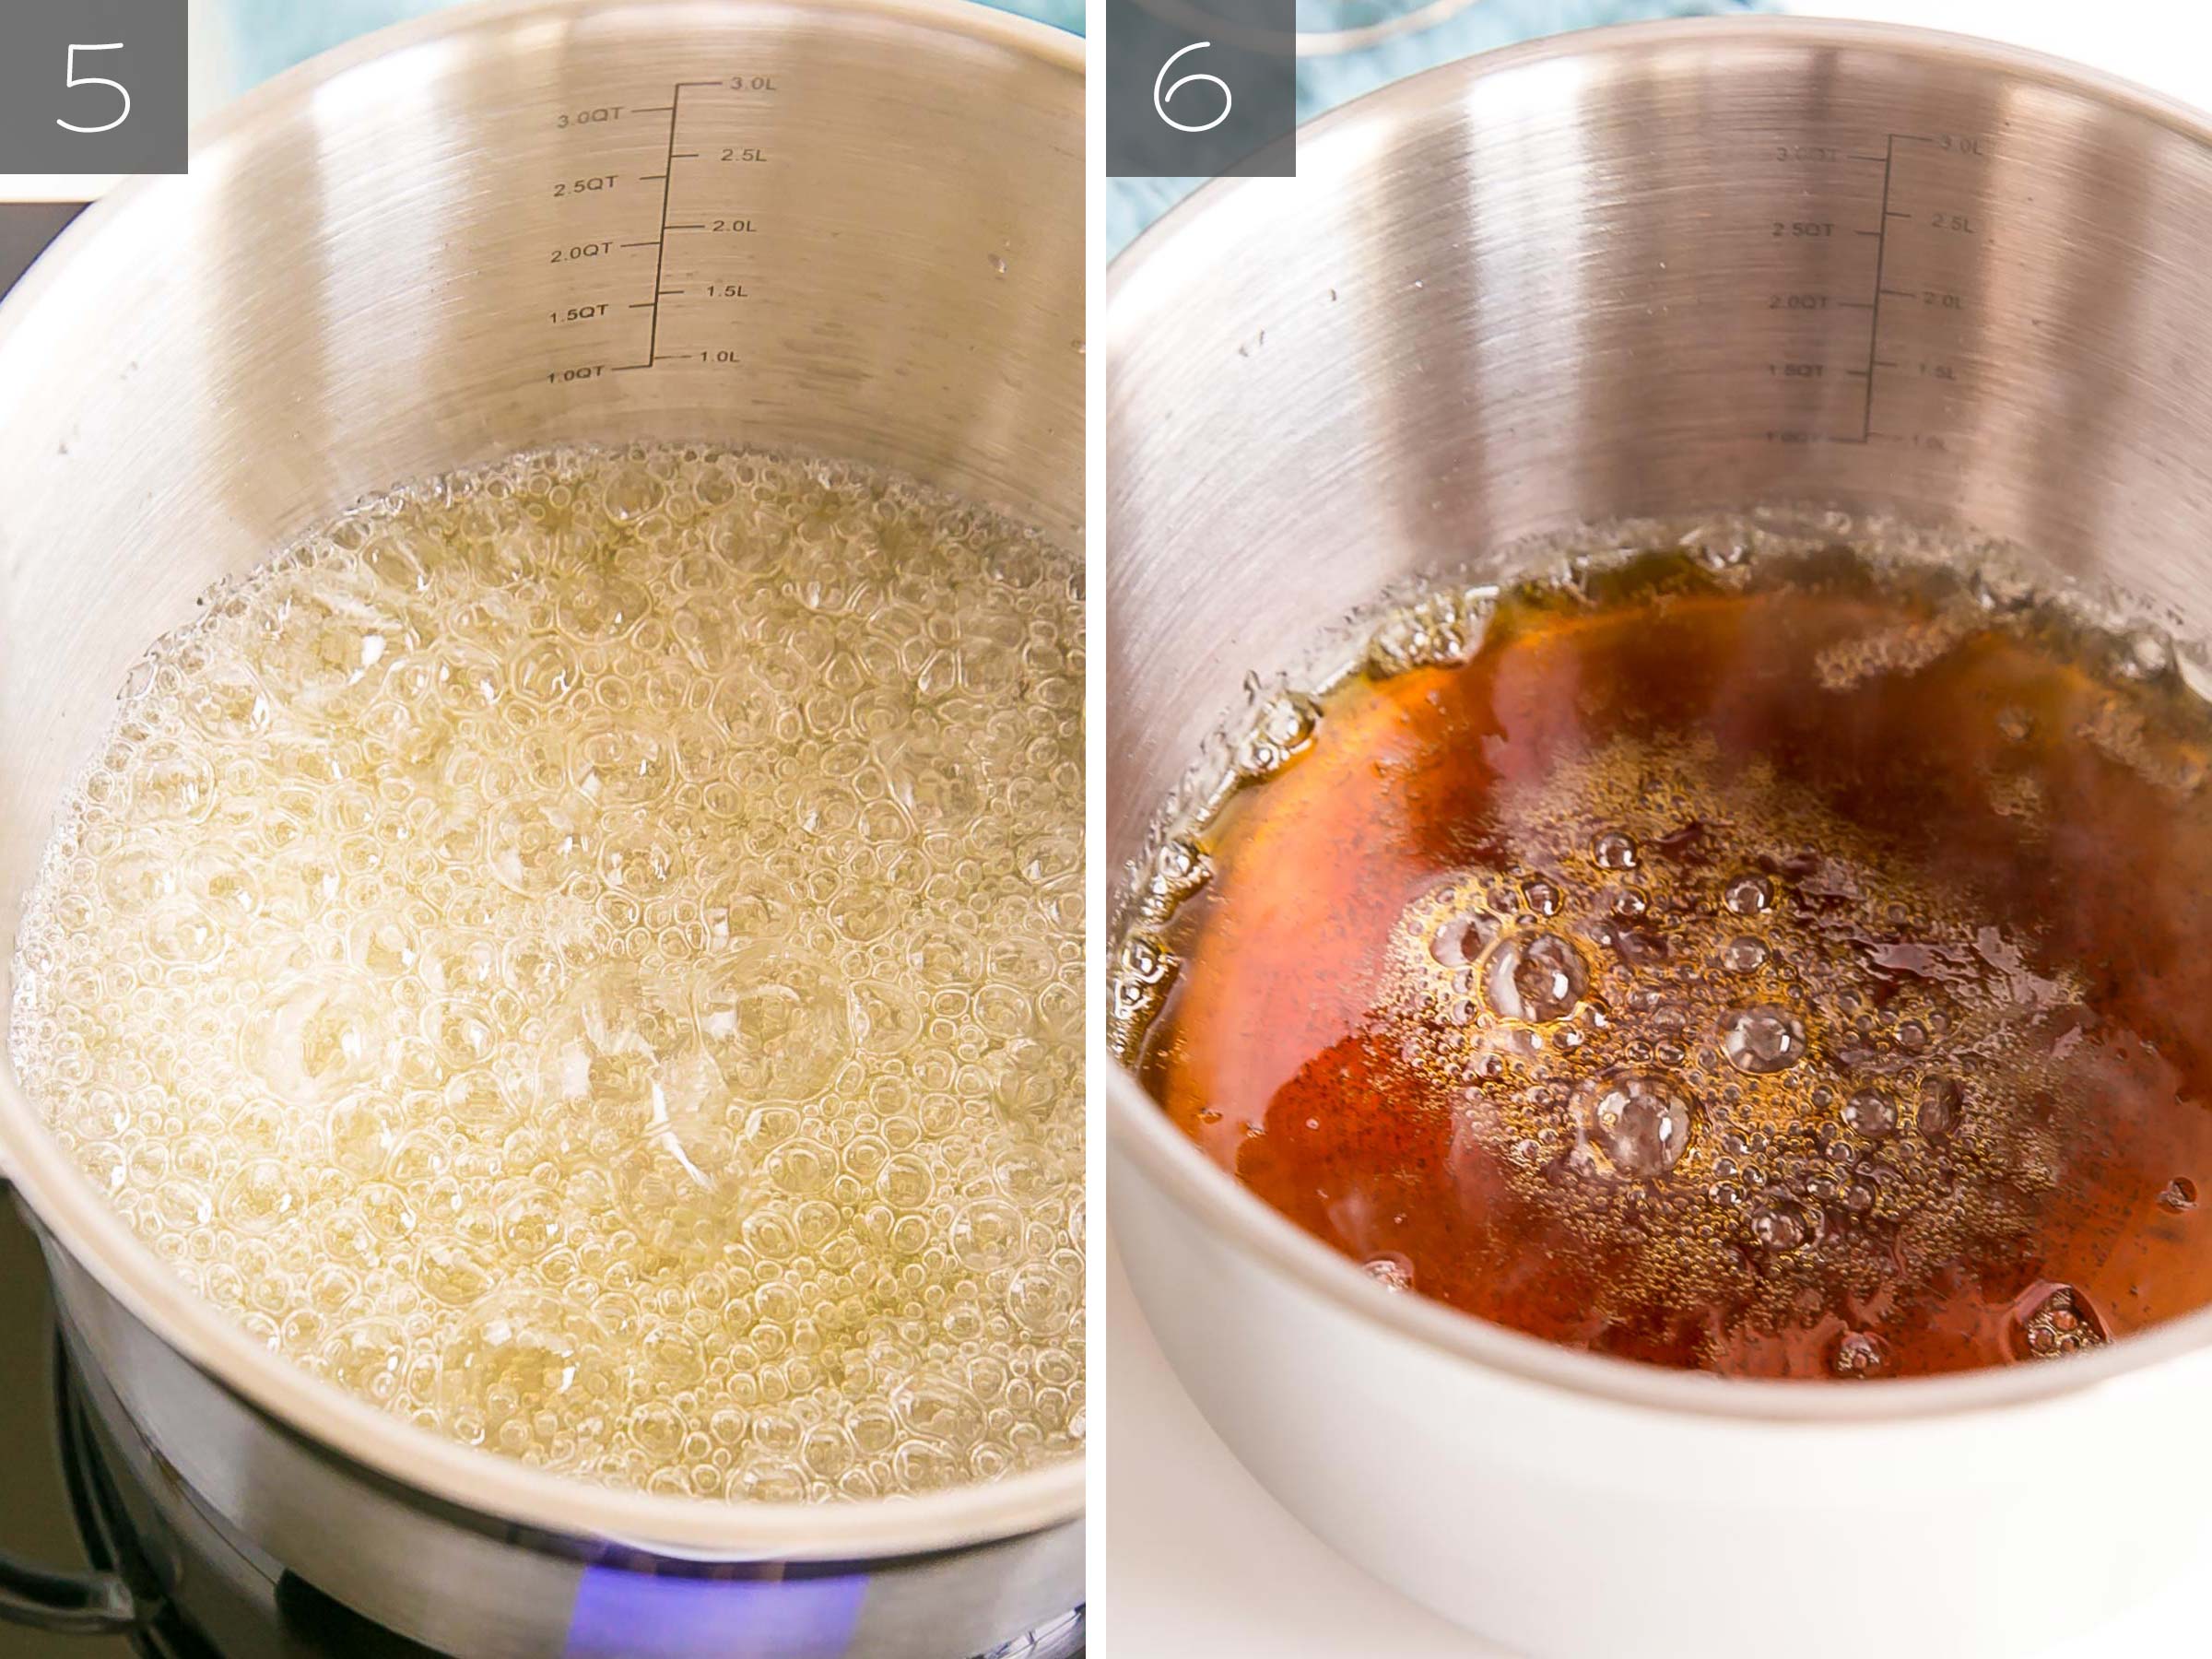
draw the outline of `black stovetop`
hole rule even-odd
[[[54,1373],[56,1345],[44,1268],[37,1244],[12,1203],[0,1205],[0,1549],[39,1565],[79,1570],[91,1565],[75,1525],[65,1477]],[[0,1652],[9,1659],[130,1659],[132,1646],[122,1638],[63,1637],[0,1625]],[[12,208],[0,206],[0,225]]]

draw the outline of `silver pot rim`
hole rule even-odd
[[[1198,1223],[1359,1324],[1468,1367],[1563,1393],[1669,1415],[1826,1426],[1907,1422],[2038,1406],[2212,1346],[2212,1307],[2182,1316],[2055,1365],[2036,1364],[1838,1388],[1791,1381],[1723,1378],[1567,1348],[1424,1298],[1387,1293],[1351,1261],[1296,1225],[1225,1173],[1172,1124],[1125,1065],[1110,1057],[1105,1078],[1110,1149]],[[2118,112],[2151,121],[2212,150],[2212,120],[2187,105],[2125,80],[2038,52],[1957,33],[1891,24],[1786,16],[1672,18],[1575,31],[1476,54],[1408,76],[1329,112],[1300,130],[1299,188],[1322,189],[1371,165],[1366,135],[1376,123],[1406,120],[1469,97],[1482,81],[1542,66],[1631,53],[1785,40],[1794,46],[1882,51],[2060,87]],[[1178,267],[1214,268],[1242,245],[1253,215],[1265,215],[1267,181],[1229,178],[1206,182],[1146,229],[1108,268],[1107,324],[1109,405],[1115,365],[1159,309],[1172,310]]]
[[[277,1357],[179,1279],[108,1206],[49,1133],[0,1055],[0,1173],[22,1194],[44,1229],[133,1314],[198,1367],[272,1418],[332,1453],[460,1509],[560,1536],[614,1541],[668,1557],[712,1560],[857,1561],[933,1552],[1029,1534],[1074,1520],[1084,1511],[1085,1458],[1076,1457],[1012,1477],[912,1498],[826,1504],[769,1504],[689,1499],[601,1487],[453,1441],[387,1413]],[[535,19],[555,27],[597,9],[653,5],[680,13],[701,0],[482,0],[379,31],[289,70],[229,105],[193,133],[194,160],[252,135],[348,74],[388,55]],[[1049,26],[961,0],[712,0],[712,8],[800,12],[816,20],[825,10],[915,24],[1018,52],[1071,77],[1079,110],[1086,51],[1083,40]],[[0,307],[0,382],[14,351],[30,349],[43,299],[86,257],[99,258],[107,228],[126,217],[190,212],[194,180],[181,175],[135,178],[80,216]]]

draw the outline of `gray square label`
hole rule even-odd
[[[186,167],[187,0],[0,0],[0,173],[119,174],[183,172]]]
[[[1106,7],[1106,171],[1109,177],[1289,177],[1295,173],[1296,79],[1296,0],[1108,0]]]

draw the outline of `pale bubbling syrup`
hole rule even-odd
[[[18,1074],[81,1167],[184,1280],[291,1360],[433,1430],[578,1476],[659,1491],[779,1501],[900,1494],[996,1477],[1079,1451],[1084,1441],[1081,594],[1077,559],[1014,522],[868,471],[686,446],[530,454],[372,502],[206,600],[204,618],[159,644],[134,675],[110,740],[68,802],[19,934],[12,1044]]]

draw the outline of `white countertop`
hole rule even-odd
[[[1336,1555],[1274,1501],[1212,1431],[1169,1367],[1135,1299],[1117,1254],[1110,1254],[1106,1314],[1107,1488],[1104,1652],[1135,1659],[1488,1659],[1501,1653],[1402,1597]]]

